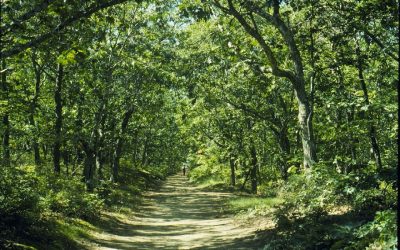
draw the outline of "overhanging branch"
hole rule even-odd
[[[59,33],[67,27],[71,25],[78,20],[89,17],[96,12],[101,10],[127,1],[128,0],[112,0],[107,2],[98,3],[98,2],[92,5],[87,9],[82,11],[79,11],[73,15],[67,18],[62,22],[50,31],[44,34],[40,35],[25,43],[19,43],[15,44],[11,49],[5,50],[1,52],[1,58],[7,58],[16,55],[19,53],[24,51],[29,48],[37,46]],[[140,2],[142,0],[136,0],[136,2]]]

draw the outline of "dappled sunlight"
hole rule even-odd
[[[190,185],[185,177],[176,175],[169,178],[160,190],[148,192],[145,196],[146,200],[137,212],[129,216],[117,218],[110,215],[107,220],[113,220],[101,232],[93,233],[94,241],[93,249],[152,249],[156,248],[165,249],[254,249],[264,245],[255,239],[257,227],[247,228],[237,224],[233,218],[221,214],[225,199],[233,195],[229,193],[215,192],[204,192]]]

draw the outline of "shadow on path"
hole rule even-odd
[[[176,175],[167,179],[160,190],[149,192],[145,194],[145,201],[137,212],[127,219],[119,219],[110,215],[106,216],[107,226],[103,232],[94,234],[94,244],[91,249],[258,249],[265,245],[255,238],[256,233],[255,228],[244,228],[236,224],[231,217],[221,215],[221,210],[225,199],[233,195],[229,193],[215,192],[203,192],[190,185],[185,177]]]

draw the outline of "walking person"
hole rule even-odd
[[[182,168],[182,171],[184,177],[186,173],[186,165],[184,164]]]

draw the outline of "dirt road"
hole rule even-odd
[[[204,192],[190,185],[185,177],[176,175],[167,179],[160,190],[146,193],[144,203],[138,212],[124,218],[109,218],[114,222],[102,232],[94,234],[94,242],[91,249],[257,249],[262,248],[263,243],[256,240],[254,236],[256,228],[239,226],[232,217],[222,214],[223,201],[233,195],[229,193],[213,192]]]

